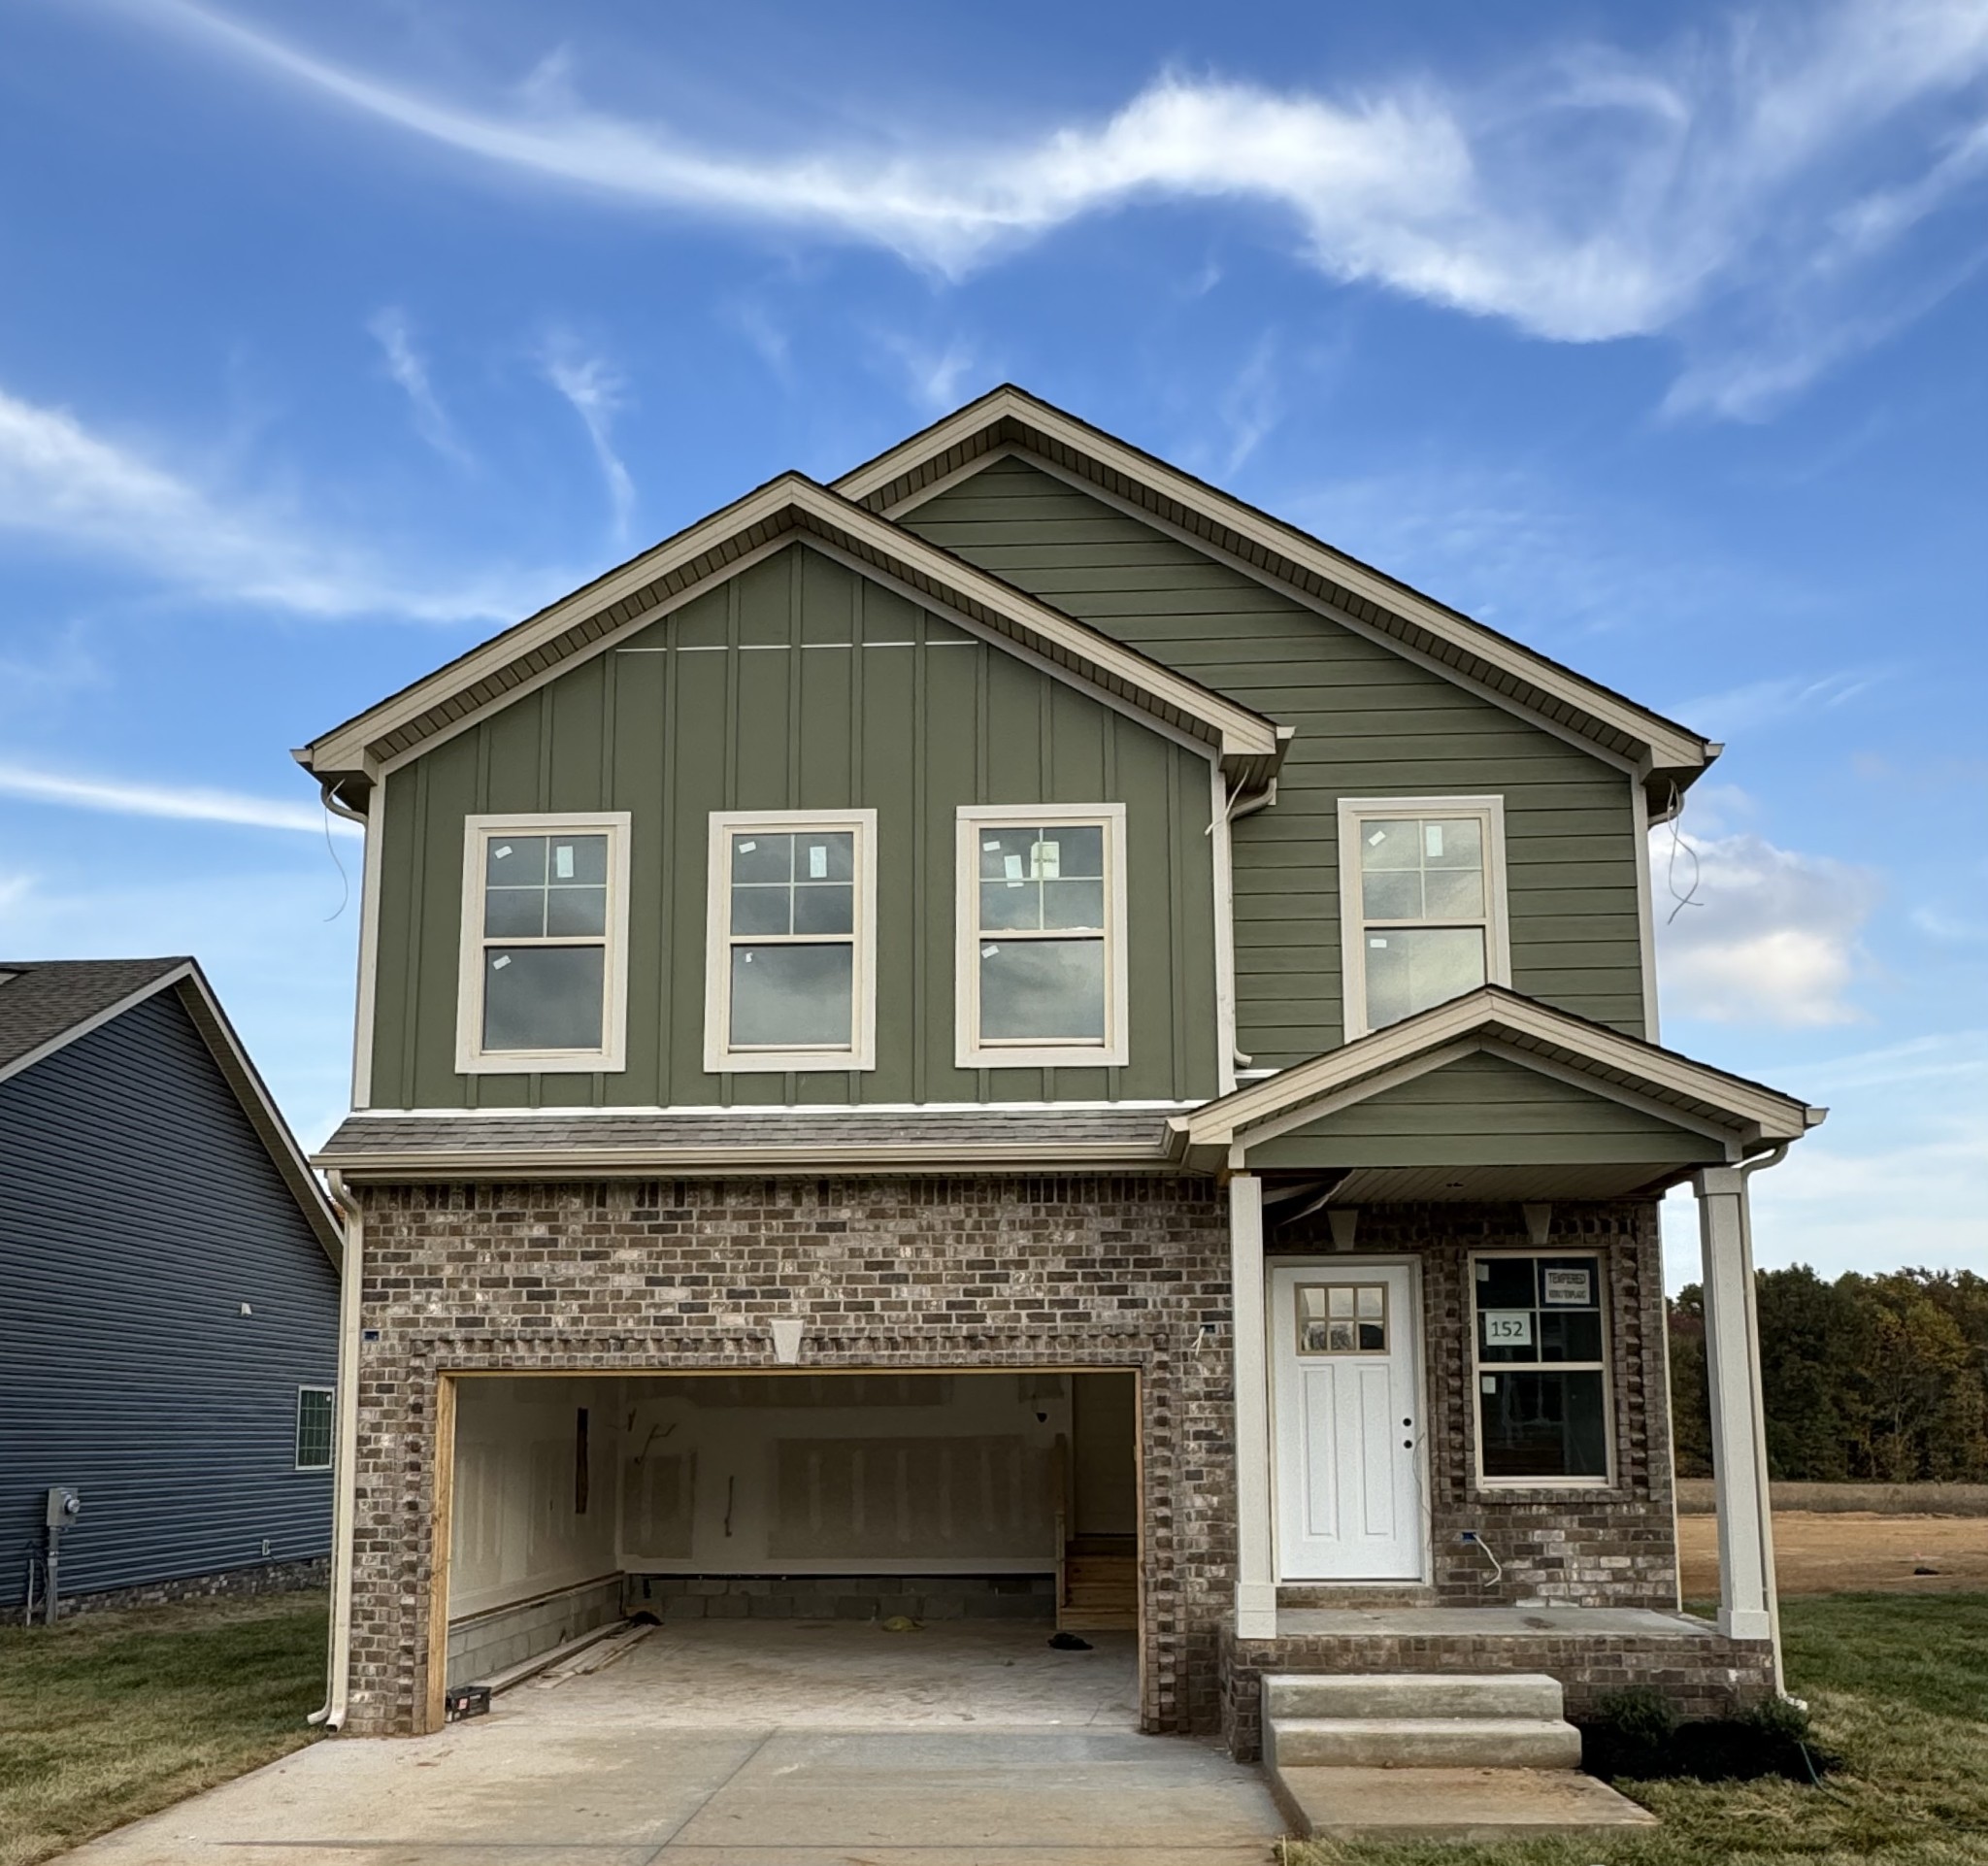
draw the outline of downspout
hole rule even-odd
[[[1771,1631],[1774,1691],[1777,1698],[1787,1698],[1783,1669],[1777,1581],[1772,1530],[1772,1493],[1765,1435],[1765,1396],[1755,1408],[1755,1454],[1762,1493],[1769,1503],[1765,1516],[1764,1576]],[[1745,1289],[1747,1326],[1758,1365],[1760,1346],[1756,1279],[1754,1274],[1749,1189],[1740,1203],[1740,1216],[1748,1271]],[[1742,1163],[1737,1170],[1744,1180],[1754,1173],[1778,1164],[1788,1153],[1790,1143],[1783,1142],[1754,1160]]]
[[[335,1169],[326,1175],[330,1194],[345,1219],[337,1385],[339,1412],[335,1441],[334,1502],[332,1548],[332,1594],[327,1655],[327,1692],[325,1704],[306,1720],[337,1732],[346,1718],[348,1687],[355,1507],[356,1446],[364,1226],[361,1209]]]

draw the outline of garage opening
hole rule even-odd
[[[878,1372],[453,1377],[453,1443],[436,1492],[448,1516],[450,1558],[434,1605],[447,1619],[447,1684],[487,1681],[625,1616],[653,1615],[660,1628],[618,1672],[690,1708],[748,1659],[792,1698],[816,1674],[831,1696],[848,1685],[837,1654],[860,1654],[882,1685],[926,1702],[938,1678],[965,1692],[984,1666],[1009,1674],[1061,1630],[1065,1649],[1113,1654],[1136,1701],[1140,1496],[1137,1375],[1125,1370],[1036,1372]],[[878,1671],[878,1632],[902,1635]]]

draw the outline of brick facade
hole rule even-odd
[[[1222,1637],[1231,1608],[1234,1525],[1227,1222],[1223,1195],[1207,1180],[1156,1177],[1031,1178],[991,1175],[355,1187],[366,1215],[349,1731],[377,1735],[419,1728],[426,1698],[437,1382],[447,1372],[649,1372],[772,1368],[771,1319],[804,1317],[803,1364],[814,1368],[1131,1368],[1139,1373],[1143,1513],[1142,1723],[1145,1729],[1212,1731],[1224,1722]],[[1437,1575],[1431,1600],[1476,1605],[1532,1598],[1585,1605],[1674,1606],[1675,1563],[1665,1415],[1660,1265],[1653,1206],[1622,1204],[1555,1210],[1555,1245],[1601,1248],[1609,1267],[1617,1471],[1608,1489],[1553,1495],[1478,1491],[1472,1482],[1466,1251],[1526,1244],[1517,1208],[1406,1207],[1362,1214],[1360,1250],[1415,1252],[1423,1265]],[[1466,1525],[1481,1533],[1508,1568],[1502,1588],[1455,1534]],[[1273,1248],[1325,1253],[1330,1245],[1299,1225]],[[1253,1649],[1235,1659],[1248,1678],[1273,1656]]]

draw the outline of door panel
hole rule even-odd
[[[1276,1266],[1271,1273],[1270,1325],[1279,1579],[1290,1580],[1421,1580],[1427,1568],[1421,1473],[1418,1284],[1411,1266],[1340,1259],[1323,1266]]]

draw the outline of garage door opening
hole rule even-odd
[[[626,1615],[653,1615],[661,1627],[617,1670],[690,1712],[755,1676],[777,1681],[781,1720],[794,1720],[796,1698],[845,1696],[851,1655],[877,1680],[876,1715],[899,1700],[944,1707],[995,1672],[1008,1700],[1033,1689],[1059,1629],[1123,1671],[1136,1704],[1140,1497],[1137,1378],[1131,1371],[676,1374],[616,1377],[457,1375],[447,1382],[438,1505],[447,1515],[450,1559],[437,1583],[435,1632],[447,1626],[447,1684],[487,1680]],[[1044,1720],[1064,1721],[1077,1704],[1050,1692]]]

